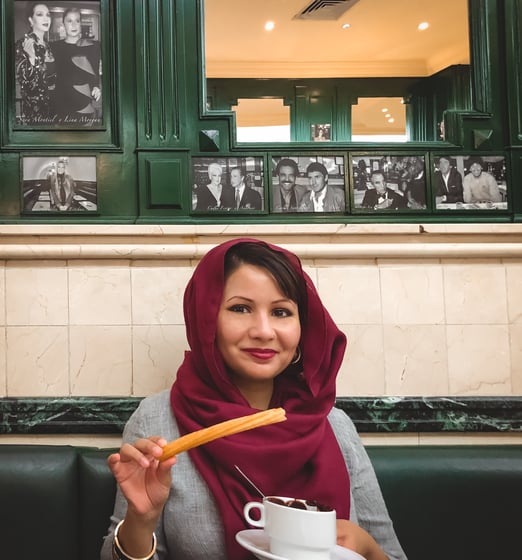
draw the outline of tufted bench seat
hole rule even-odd
[[[444,446],[372,446],[368,449],[399,538],[410,560],[509,560],[521,557],[519,533],[522,516],[522,445],[480,446]],[[66,446],[28,445],[0,445],[0,558],[22,560],[97,560],[112,510],[116,485],[106,465],[106,458],[112,450]]]

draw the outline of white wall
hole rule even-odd
[[[348,336],[349,346],[338,380],[338,396],[408,395],[439,396],[510,396],[522,393],[522,225],[403,225],[379,226],[315,225],[295,226],[0,226],[0,397],[109,396],[143,396],[170,386],[186,346],[182,310],[183,290],[196,262],[211,246],[230,237],[251,236],[281,244],[298,252],[333,317]]]

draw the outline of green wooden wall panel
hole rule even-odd
[[[507,27],[506,32],[506,65],[508,70],[507,75],[508,108],[509,116],[509,133],[511,144],[516,145],[522,145],[522,2],[519,0],[506,0],[505,5],[505,19]]]
[[[167,205],[180,210],[182,205],[181,200],[181,190],[183,187],[181,168],[181,162],[178,160],[169,160],[165,161],[148,161],[148,188],[150,199],[150,207]]]
[[[22,130],[13,128],[13,32],[10,27],[14,0],[0,0],[1,32],[0,73],[0,221],[21,223],[31,221],[153,222],[218,223],[230,221],[269,223],[363,221],[459,221],[518,220],[522,213],[522,177],[520,148],[522,144],[522,5],[520,0],[470,0],[472,73],[466,68],[448,69],[422,82],[415,77],[349,80],[345,82],[323,79],[314,90],[306,81],[277,79],[270,85],[291,109],[293,144],[237,144],[230,107],[239,95],[252,98],[259,94],[260,80],[209,80],[208,90],[202,77],[203,38],[199,23],[202,18],[203,0],[101,0],[103,28],[104,96],[106,123],[103,129],[58,131]],[[225,217],[191,216],[190,183],[190,163],[192,155],[239,155],[246,152],[270,160],[272,154],[319,154],[334,150],[350,157],[350,152],[428,154],[430,159],[438,154],[505,153],[508,162],[513,211],[500,217],[475,213],[444,215],[429,213],[396,216],[368,215],[320,216],[278,215]],[[28,216],[20,214],[20,158],[34,153],[65,155],[97,155],[98,210],[97,216],[63,217]],[[387,96],[408,98],[408,126],[415,140],[407,144],[351,144],[351,108],[358,98],[372,93]],[[310,124],[332,122],[332,143],[310,143]],[[446,123],[446,142],[436,141],[442,113]],[[214,111],[206,111],[207,100],[211,101]],[[241,84],[242,90],[231,90]]]
[[[142,0],[136,3],[136,28],[137,48],[136,67],[138,99],[137,109],[138,117],[138,142],[141,147],[157,147],[174,146],[178,143],[180,134],[180,106],[178,88],[180,73],[178,57],[177,28],[178,30],[176,7],[180,2],[167,2],[160,0]]]
[[[191,191],[188,178],[188,154],[178,152],[143,152],[138,155],[139,165],[140,187],[140,213],[147,215],[153,215],[155,211],[175,215],[188,214],[190,206],[190,195]]]

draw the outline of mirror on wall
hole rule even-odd
[[[265,119],[268,127],[272,126],[275,104],[291,119],[290,140],[315,140],[308,132],[315,121],[331,124],[330,140],[346,140],[371,139],[403,142],[409,140],[408,130],[415,130],[415,124],[406,120],[420,117],[415,105],[410,111],[403,102],[415,104],[416,96],[423,97],[422,103],[426,105],[425,81],[436,81],[426,89],[437,91],[450,68],[468,68],[470,61],[468,22],[468,0],[418,0],[414,3],[410,0],[266,0],[254,3],[241,0],[202,0],[204,9],[205,72],[211,109],[236,110],[238,126],[245,130],[238,131],[237,138],[256,138],[262,141],[259,128]],[[445,80],[437,105],[434,113],[428,116],[435,128],[444,108],[447,84]],[[349,122],[349,130],[343,130],[339,122]],[[383,109],[389,109],[390,117],[383,118]],[[321,107],[312,105],[319,97],[322,103]],[[279,132],[265,140],[273,142]],[[386,104],[393,104],[393,113]]]

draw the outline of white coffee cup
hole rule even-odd
[[[274,496],[267,496],[261,502],[248,502],[244,507],[244,517],[252,526],[263,528],[268,536],[271,553],[289,560],[330,560],[330,550],[336,545],[336,510],[322,511],[315,508],[306,509],[299,509],[271,501],[272,498],[287,503],[293,502],[293,498]],[[252,510],[259,510],[259,519],[252,518],[250,514]]]

